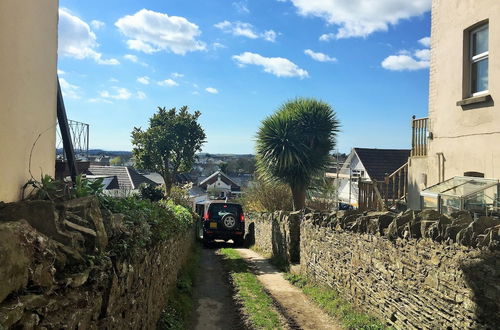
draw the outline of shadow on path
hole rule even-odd
[[[199,272],[195,283],[193,299],[194,305],[193,318],[190,329],[208,330],[217,329],[226,330],[245,329],[241,320],[237,306],[233,300],[233,291],[229,281],[227,272],[223,268],[219,257],[216,253],[216,250],[222,247],[234,247],[231,243],[216,242],[201,251]]]

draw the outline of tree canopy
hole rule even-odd
[[[186,172],[191,170],[195,160],[195,154],[200,151],[206,137],[203,129],[197,121],[201,114],[198,110],[191,114],[188,110],[188,106],[183,106],[178,110],[175,108],[168,110],[164,107],[159,107],[157,112],[150,118],[149,127],[145,130],[135,127],[132,132],[133,154],[138,168],[157,172],[161,174],[165,181],[166,194],[169,196],[174,182],[175,175],[182,172]]]
[[[333,110],[329,104],[311,98],[298,98],[282,105],[275,113],[263,120],[262,124],[257,134],[257,165],[258,173],[265,179],[285,183],[289,185],[292,191],[295,209],[302,209],[305,203],[306,191],[313,177],[325,170],[329,161],[329,154],[335,145],[336,134],[339,130],[339,123]]]

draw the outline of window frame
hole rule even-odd
[[[472,28],[468,29],[468,69],[469,73],[468,82],[468,93],[469,97],[473,97],[485,95],[489,94],[489,21],[485,21],[480,23]],[[488,86],[486,90],[475,92],[473,92],[473,73],[474,75],[473,65],[485,59],[488,61]],[[487,29],[488,31],[488,51],[475,55],[473,55],[474,49],[474,35],[481,31]]]

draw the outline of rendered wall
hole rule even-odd
[[[429,141],[428,156],[414,162],[410,165],[410,182],[418,183],[413,187],[424,186],[421,177],[423,173],[427,175],[427,187],[455,176],[463,176],[465,172],[472,171],[484,173],[486,178],[500,178],[500,107],[494,103],[500,95],[500,0],[434,0],[432,10],[432,34],[429,101],[429,129],[434,138]],[[464,57],[468,56],[466,44],[464,48],[464,31],[475,24],[489,19],[489,93],[494,101],[462,108],[455,103],[469,96],[464,92]],[[410,200],[416,201],[415,190],[410,196]],[[419,208],[419,206],[410,203],[411,208]],[[444,169],[439,174],[439,163]]]
[[[31,148],[38,136],[42,134],[33,150],[31,172],[39,180],[41,173],[54,176],[55,160],[56,88],[58,0],[1,0],[0,5],[0,155],[0,201],[14,201],[20,198],[21,188],[30,177],[28,171]]]

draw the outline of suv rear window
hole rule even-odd
[[[209,210],[210,218],[216,220],[220,220],[225,214],[230,213],[231,213],[237,216],[242,213],[242,209],[240,205],[236,204],[215,203],[210,205]]]

